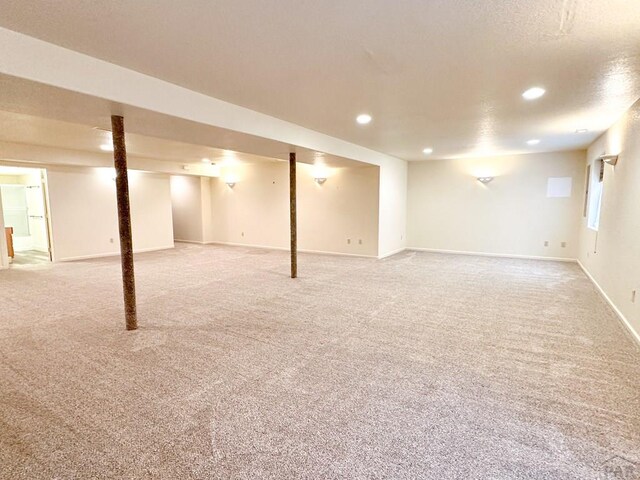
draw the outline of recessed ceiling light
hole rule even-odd
[[[584,128],[582,129],[578,129],[577,128],[576,133],[582,134],[580,133],[587,133],[588,131],[588,129]]]
[[[367,124],[371,122],[372,118],[370,115],[366,114],[359,114],[356,119],[357,123],[362,124],[362,125]]]
[[[113,146],[112,144],[108,144],[104,143],[106,144],[101,144],[99,148],[103,151],[113,151]]]
[[[433,148],[428,147],[423,149],[423,153],[427,155],[433,153]]]
[[[527,100],[533,100],[542,97],[546,92],[545,88],[539,87],[533,87],[523,92],[522,97],[526,99]]]
[[[212,161],[208,158],[203,158],[200,160],[204,163],[209,163]]]
[[[538,139],[532,139],[525,142],[529,145],[536,145],[540,143],[540,140]]]

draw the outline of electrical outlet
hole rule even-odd
[[[636,293],[638,292],[634,289],[633,291],[632,289],[631,296],[631,302],[634,303],[635,303],[636,297]]]
[[[244,237],[244,232],[241,232],[241,237]]]
[[[114,238],[110,238],[109,241],[110,243],[114,243]]]
[[[358,239],[360,240],[358,242],[361,246],[363,242],[362,243],[362,239]]]
[[[544,241],[544,246],[547,247],[549,246],[549,241]]]
[[[351,239],[347,239],[347,244],[351,244]]]
[[[567,246],[567,242],[561,242],[561,247],[564,248]]]

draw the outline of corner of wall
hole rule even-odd
[[[400,159],[380,164],[378,228],[378,258],[383,258],[401,252],[406,248],[407,208],[408,165],[406,161]]]

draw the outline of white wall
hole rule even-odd
[[[0,194],[0,269],[5,269],[9,267],[8,247],[6,239],[4,218],[2,204],[2,199]]]
[[[379,193],[379,211],[378,256],[383,257],[391,255],[404,249],[407,244],[407,195],[408,167],[407,162],[386,162],[381,165],[380,170]]]
[[[171,195],[173,226],[173,233],[175,241],[184,241],[201,243],[204,241],[203,230],[202,194],[201,189],[201,178],[193,176],[176,176],[170,176]]]
[[[557,152],[549,153],[487,158],[427,161],[410,163],[408,187],[408,247],[468,252],[562,258],[577,258],[578,224],[582,209],[584,186],[584,152]],[[547,181],[549,177],[573,177],[571,198],[547,198]],[[475,179],[480,176],[495,176],[494,180],[485,185]],[[561,247],[561,242],[566,242],[566,247]],[[546,240],[550,246],[543,246]]]
[[[587,155],[587,163],[591,162],[603,153],[620,155],[616,167],[605,165],[605,170],[600,223],[597,232],[587,227],[587,219],[581,215],[579,260],[633,329],[640,341],[640,100],[613,126],[589,147]],[[634,288],[637,292],[635,302],[631,302]],[[587,169],[584,162],[582,168]]]
[[[49,193],[54,260],[58,261],[101,256],[119,253],[119,240],[114,172],[109,168],[50,167],[46,169]],[[133,241],[134,251],[146,251],[173,247],[173,236],[169,177],[166,175],[129,171],[129,182]]]
[[[254,164],[239,164],[232,167],[227,167],[220,178],[203,178],[200,186],[195,182],[187,183],[192,192],[183,196],[188,197],[191,211],[197,211],[197,196],[202,198],[204,241],[289,249],[289,183],[287,162],[274,162]],[[373,256],[377,256],[378,246],[378,195],[379,169],[375,167],[340,168],[328,170],[329,176],[324,185],[318,185],[313,178],[313,166],[297,163],[298,246],[300,250]],[[237,180],[233,189],[226,185],[225,177],[232,171]]]
[[[378,244],[379,167],[342,168],[330,170],[327,181],[320,186],[313,178],[313,166],[299,163],[297,167],[298,187],[298,216],[299,244],[301,249],[306,250],[374,256],[378,255]]]
[[[289,247],[288,166],[283,161],[263,164],[239,164],[233,167],[234,175],[238,179],[233,189],[225,184],[223,177],[210,179],[211,216],[212,220],[207,235],[208,241],[215,242],[283,248]]]

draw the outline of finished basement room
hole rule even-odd
[[[640,2],[627,0],[471,2],[437,0],[317,2],[215,1],[58,2],[0,0],[0,455],[0,479],[229,479],[640,480]]]

